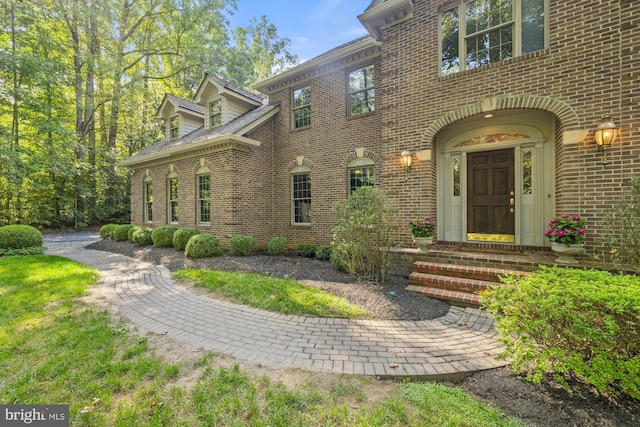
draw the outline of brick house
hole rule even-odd
[[[166,122],[167,138],[120,163],[133,171],[131,186],[133,224],[193,226],[218,236],[224,246],[235,233],[253,235],[261,248],[274,236],[286,236],[292,245],[301,242],[323,244],[331,242],[334,204],[345,199],[355,186],[374,184],[386,190],[399,207],[402,220],[428,215],[438,219],[438,241],[444,244],[542,248],[549,245],[543,234],[550,219],[558,213],[580,214],[588,219],[587,245],[596,246],[605,210],[622,195],[630,179],[640,176],[640,1],[480,0],[376,0],[358,17],[369,34],[253,86],[260,96],[237,88],[214,76],[206,75],[191,102],[167,94],[156,115]],[[603,116],[612,116],[620,135],[606,151],[606,164],[593,136]],[[413,164],[407,171],[401,166],[400,153],[409,151]],[[400,230],[404,247],[413,247],[407,229]]]

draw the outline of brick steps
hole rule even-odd
[[[480,307],[480,292],[500,284],[500,277],[509,274],[522,276],[529,274],[528,272],[508,269],[458,264],[446,264],[434,262],[416,261],[413,265],[413,271],[409,277],[409,284],[406,289],[412,291],[419,292],[426,296],[446,301],[453,305],[468,307]]]

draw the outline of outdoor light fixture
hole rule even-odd
[[[408,179],[408,171],[411,167],[412,163],[412,154],[408,151],[404,151],[403,150],[400,156],[402,167],[405,169],[405,181],[409,180]]]
[[[615,141],[618,135],[619,131],[617,126],[612,120],[611,116],[603,116],[602,121],[597,127],[595,133],[595,138],[599,152],[603,152],[603,163],[607,163],[606,151],[610,148],[611,144]]]

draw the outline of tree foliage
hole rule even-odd
[[[129,211],[128,173],[116,167],[118,162],[162,137],[162,127],[152,119],[165,92],[188,98],[200,82],[206,70],[243,87],[269,76],[269,72],[295,63],[295,58],[288,53],[289,40],[280,37],[275,27],[264,17],[259,21],[252,20],[246,28],[230,29],[227,16],[235,10],[237,0],[44,0],[40,1],[0,0],[0,173],[0,224],[27,223],[45,227],[82,226],[88,223],[125,222]]]

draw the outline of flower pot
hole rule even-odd
[[[419,237],[411,236],[413,237],[413,241],[415,244],[421,250],[419,251],[427,253],[430,251],[430,247],[435,244],[435,236],[425,237]]]
[[[582,244],[573,244],[567,245],[559,243],[553,242],[552,241],[551,246],[552,251],[560,256],[554,260],[555,262],[567,264],[576,264],[579,262],[573,256],[577,255],[582,252],[583,248]]]

